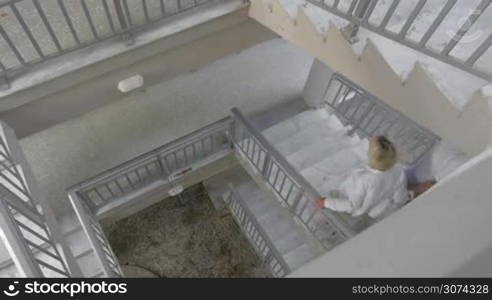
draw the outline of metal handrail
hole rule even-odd
[[[159,146],[154,149],[139,155],[123,163],[110,168],[104,171],[86,179],[82,182],[69,187],[67,190],[81,190],[91,186],[92,185],[97,182],[111,177],[119,173],[123,170],[130,168],[134,165],[138,164],[160,153],[172,151],[179,148],[185,144],[209,134],[211,132],[230,126],[232,121],[231,117],[226,117],[194,131],[179,138],[163,145]]]
[[[83,230],[87,237],[94,254],[102,269],[102,272],[105,277],[123,277],[124,274],[112,249],[96,217],[89,207],[74,192],[69,194],[70,201],[76,213],[76,215],[80,222]]]
[[[0,37],[5,42],[4,59],[0,59],[0,76],[8,83],[10,77],[31,66],[41,63],[45,61],[95,44],[108,39],[120,37],[125,43],[131,43],[136,32],[146,28],[160,21],[202,5],[210,3],[217,0],[206,0],[187,2],[185,6],[181,0],[159,1],[154,4],[160,6],[152,9],[146,0],[132,0],[130,4],[128,0],[103,0],[96,6],[89,7],[85,0],[69,3],[81,7],[69,7],[68,3],[61,0],[51,2],[36,0],[9,0],[0,3],[0,12],[4,12],[12,16],[10,23],[1,23],[0,28]],[[35,25],[46,30],[47,34],[42,36],[37,35],[30,19],[26,17],[24,11],[20,9],[20,5],[29,7],[30,18],[39,18],[42,23]],[[21,40],[14,38],[20,34],[16,30],[17,26],[26,38]],[[87,37],[82,37],[81,33],[87,27],[90,33]],[[26,54],[24,49],[33,49],[32,54]],[[48,13],[48,10],[61,12],[57,14]],[[46,40],[51,42],[51,46],[47,46]],[[6,57],[16,58],[8,61]],[[100,24],[104,24],[104,31],[101,28]],[[99,10],[97,14],[92,11]],[[59,34],[66,31],[65,35]]]
[[[380,24],[372,24],[370,21],[370,16],[378,7],[378,0],[352,0],[349,10],[342,10],[339,1],[305,0],[309,3],[319,7],[358,26],[362,27],[427,55],[436,59],[489,81],[492,81],[492,71],[484,70],[476,65],[477,61],[492,47],[492,33],[481,44],[476,46],[468,57],[463,60],[451,55],[452,50],[457,46],[472,27],[483,15],[486,10],[491,8],[492,0],[482,0],[475,9],[467,16],[462,16],[467,19],[441,51],[436,50],[428,46],[429,41],[439,28],[457,2],[457,0],[448,0],[442,8],[438,15],[433,19],[430,26],[418,42],[407,38],[408,32],[426,3],[426,0],[419,0],[406,20],[404,20],[404,25],[398,33],[391,32],[387,27],[401,0],[394,0],[391,6],[385,13]]]
[[[338,118],[352,127],[351,133],[357,132],[360,136],[369,139],[378,135],[384,135],[388,138],[396,145],[399,150],[399,158],[400,162],[410,167],[418,164],[422,159],[434,146],[441,138],[433,132],[417,123],[361,87],[341,74],[335,73],[330,79],[323,95],[323,103],[332,109]]]
[[[256,129],[244,116],[237,108],[233,108],[231,111],[235,122],[240,123],[265,151],[270,158],[275,160],[285,173],[295,183],[300,187],[300,193],[308,198],[313,206],[315,201],[323,198],[319,193],[285,158],[282,154],[271,145],[261,132]],[[332,212],[328,210],[317,209],[317,212],[322,214],[338,228],[347,239],[355,234],[353,230],[338,216]],[[308,222],[302,222],[307,226],[310,231],[317,230],[314,228],[310,228]],[[236,147],[241,148],[237,141],[237,137],[234,137]],[[265,176],[263,170],[259,169],[257,170]],[[270,178],[265,178],[268,183]],[[290,206],[292,204],[288,203],[286,204]]]
[[[237,108],[233,108],[231,112],[235,120],[239,122],[252,134],[271,156],[273,156],[277,160],[292,179],[297,182],[304,187],[304,191],[311,197],[317,199],[321,197],[314,187],[301,175],[295,169],[276,148],[272,146],[268,140],[264,137],[262,133],[253,126],[249,121]]]
[[[41,206],[37,195],[31,192],[35,187],[26,179],[30,172],[20,157],[22,153],[13,153],[18,145],[15,137],[7,133],[12,130],[0,123],[0,165],[4,168],[1,174],[2,182],[0,186],[0,222],[1,238],[7,249],[11,258],[17,269],[19,276],[32,277],[69,277],[76,274],[72,274],[72,270],[65,260],[66,256],[65,249],[59,248],[60,237],[53,233],[54,228],[49,225],[46,207]]]
[[[258,222],[253,213],[245,203],[245,201],[237,191],[233,185],[229,183],[229,197],[226,197],[226,202],[229,206],[233,214],[235,215],[245,234],[250,240],[254,246],[258,254],[266,266],[270,268],[274,277],[284,277],[291,272],[289,267],[281,254],[276,248],[273,242],[263,228]],[[240,208],[234,206],[233,201],[240,205]],[[242,215],[240,210],[245,213]],[[257,237],[259,235],[261,239]]]
[[[77,193],[96,213],[111,202],[115,201],[124,196],[141,189],[158,180],[171,181],[170,177],[177,172],[188,170],[193,164],[205,159],[230,148],[230,143],[227,136],[230,130],[232,119],[227,117],[184,136],[105,171],[69,188],[68,193]]]

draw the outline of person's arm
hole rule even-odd
[[[360,207],[364,202],[366,195],[366,191],[367,189],[365,181],[361,178],[354,178],[354,175],[341,185],[346,189],[347,198],[325,198],[321,200],[317,201],[315,205],[320,208],[328,208],[335,211],[348,213],[351,214],[356,209]]]
[[[332,198],[328,199],[325,199],[323,204],[325,208],[328,208],[335,211],[342,212],[351,213],[353,209],[351,201],[348,199],[343,199]]]

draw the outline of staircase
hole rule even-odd
[[[100,277],[102,273],[98,263],[96,263],[94,253],[80,225],[70,224],[66,224],[62,222],[61,225],[64,232],[64,237],[67,244],[70,248],[79,267],[80,267],[83,277],[91,278],[92,277]],[[7,252],[3,243],[0,247],[0,277],[5,278],[10,278],[19,277],[18,271],[13,261]],[[36,258],[46,262],[54,264],[54,260],[48,255],[38,250],[33,252]],[[51,253],[53,250],[48,243],[38,244],[43,249]],[[46,277],[59,277],[59,274],[45,270]]]
[[[341,31],[348,23],[331,13],[301,1],[273,0],[253,0],[250,9],[250,16],[285,39],[302,48],[337,72],[341,73],[401,112],[437,134],[455,146],[471,155],[479,154],[490,142],[488,138],[492,122],[491,96],[484,87],[488,86],[490,82],[450,66],[368,31],[360,30],[361,41],[354,44],[349,43]]]
[[[229,153],[233,147],[244,170],[238,167],[208,179],[204,184],[217,207],[228,206],[240,226],[274,276],[281,277],[297,269],[371,225],[373,221],[314,208],[313,201],[337,188],[353,169],[366,165],[367,137],[356,131],[354,124],[340,117],[339,108],[346,112],[350,110],[350,103],[357,100],[356,96],[349,98],[347,91],[341,101],[348,105],[338,107],[325,107],[322,98],[319,107],[301,112],[263,130],[259,135],[247,124],[235,115],[222,126],[218,135],[214,131],[210,137],[211,152],[215,151],[214,141],[219,140],[224,152]],[[355,44],[350,44],[340,30],[348,24],[326,11],[294,1],[268,0],[252,0],[250,16],[296,45],[305,49],[336,72],[342,74],[425,128],[429,129],[451,144],[471,156],[479,153],[488,146],[492,122],[491,96],[485,87],[491,82],[470,75],[416,53],[368,31],[361,30],[359,37],[366,40]],[[117,266],[114,256],[104,248],[104,235],[96,219],[85,218],[83,226],[72,221],[60,224],[60,229],[84,277],[107,277],[109,265]],[[176,171],[183,175],[190,171],[186,157],[191,152],[196,157],[197,141],[201,142],[204,150],[206,138],[201,140],[181,141],[174,151]],[[139,177],[144,167],[148,175],[152,173],[150,165],[160,169],[154,173],[155,177],[173,180],[168,171],[163,165],[163,156],[156,154],[153,160],[132,170],[143,185],[149,183]],[[113,188],[102,180],[93,190],[100,199],[113,201],[122,195],[111,192],[117,186],[124,193],[115,176]],[[0,276],[12,277],[19,275],[5,249],[0,249]],[[51,259],[45,250],[51,247],[47,242],[34,251],[32,257],[50,263]],[[111,195],[106,197],[97,189],[104,186]],[[444,81],[440,73],[448,74],[449,81]],[[409,133],[411,139],[422,134]],[[128,177],[128,186],[133,185]],[[247,129],[243,132],[236,129]]]
[[[236,167],[203,182],[213,202],[222,202],[228,206],[242,230],[249,239],[261,259],[265,260],[265,266],[272,269],[272,274],[276,277],[282,277],[322,254],[324,249],[303,227],[296,223],[289,211],[280,204],[269,192],[264,190],[240,167]],[[264,252],[263,244],[257,238],[258,233],[263,234],[263,239],[267,241],[268,246],[277,260],[283,264],[283,269],[272,268],[267,256]]]
[[[357,135],[349,136],[350,127],[346,127],[334,116],[328,114],[326,110],[308,110],[273,126],[263,131],[263,134],[273,145],[310,184],[322,195],[327,195],[329,191],[337,188],[353,169],[367,165],[367,158],[368,140],[359,138]],[[349,224],[353,232],[359,232],[366,227],[365,220],[356,220],[345,214],[336,214],[342,219]],[[314,206],[311,202],[307,209],[314,210]]]

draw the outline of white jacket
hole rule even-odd
[[[360,216],[366,213],[373,218],[377,218],[390,213],[400,207],[408,201],[407,182],[403,166],[397,163],[393,168],[384,172],[367,167],[355,170],[340,186],[340,198],[332,198],[328,197],[325,201],[325,207],[339,212],[345,212],[354,216]]]

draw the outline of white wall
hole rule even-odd
[[[309,107],[314,108],[318,107],[322,104],[329,81],[334,72],[331,68],[321,61],[317,59],[315,59],[311,68],[311,70],[303,92],[303,97],[306,103]]]

